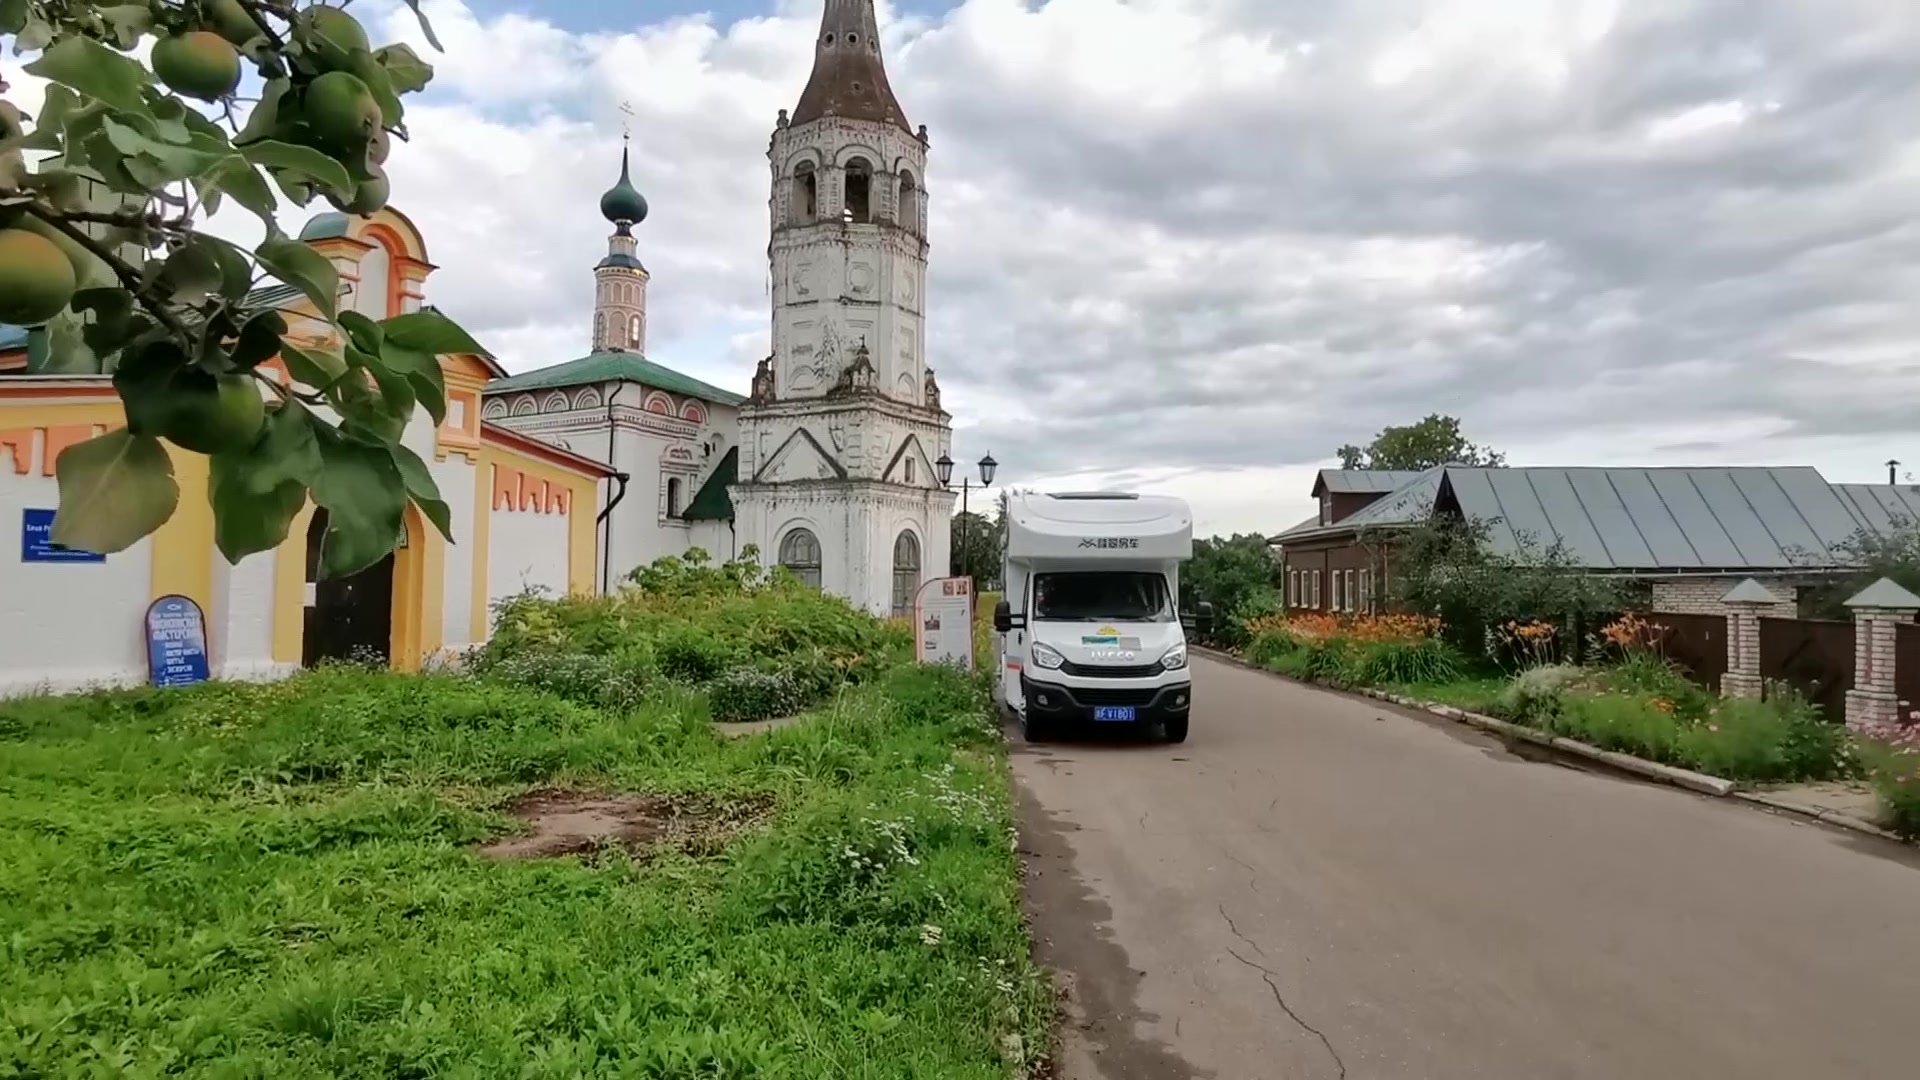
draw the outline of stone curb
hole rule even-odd
[[[1834,826],[1862,834],[1902,844],[1909,843],[1898,835],[1870,822],[1853,816],[1796,804],[1763,792],[1734,791],[1730,795],[1734,799],[1763,808],[1792,815],[1806,820]]]
[[[1766,793],[1737,790],[1735,782],[1602,749],[1459,708],[1425,702],[1372,688],[1356,688],[1352,693],[1461,722],[1496,735],[1553,749],[1572,756],[1596,761],[1623,772],[1714,797],[1727,798],[1898,843],[1906,843],[1899,836],[1868,821],[1831,811],[1802,806]],[[1252,671],[1325,691],[1340,692],[1317,684],[1301,682],[1256,666],[1234,656],[1210,649],[1194,648],[1195,653]]]

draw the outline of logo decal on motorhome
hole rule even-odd
[[[1096,633],[1105,636],[1114,636],[1120,632],[1115,628],[1110,626],[1103,626],[1097,629]]]
[[[1137,549],[1139,545],[1139,539],[1135,537],[1091,537],[1080,540],[1079,548],[1110,549]]]

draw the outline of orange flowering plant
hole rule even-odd
[[[1249,630],[1256,636],[1264,632],[1280,632],[1296,639],[1317,641],[1342,640],[1362,643],[1411,644],[1427,640],[1437,635],[1441,627],[1440,620],[1427,616],[1395,613],[1374,615],[1315,612],[1298,612],[1291,615],[1264,616],[1249,623]]]
[[[1660,653],[1664,636],[1668,629],[1666,625],[1650,621],[1634,613],[1627,613],[1602,628],[1599,633],[1600,641],[1625,653]]]
[[[1558,631],[1553,624],[1535,619],[1526,621],[1510,620],[1488,631],[1491,647],[1488,651],[1492,656],[1514,656],[1523,667],[1536,667],[1554,663],[1556,659]]]

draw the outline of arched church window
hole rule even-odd
[[[605,324],[606,318],[604,313],[596,313],[594,324],[594,334],[596,348],[605,340]]]
[[[904,616],[912,614],[914,596],[920,585],[920,545],[916,536],[910,531],[904,531],[897,537],[893,550],[892,615]]]
[[[628,328],[629,344],[637,349],[642,339],[642,318],[637,314],[630,317]]]
[[[809,224],[815,220],[817,212],[818,186],[817,176],[812,162],[803,161],[795,167],[793,179],[792,204],[792,223],[797,224]]]
[[[682,508],[682,480],[678,478],[669,478],[667,482],[667,517],[676,518],[680,516]]]
[[[918,192],[914,178],[910,172],[903,170],[900,174],[897,219],[900,225],[911,230],[918,230]]]
[[[857,157],[849,160],[845,168],[846,208],[854,223],[867,223],[871,221],[872,166],[863,158]]]
[[[816,589],[821,588],[821,550],[817,539],[812,532],[804,528],[795,528],[782,539],[779,550],[780,564],[805,584]]]
[[[368,236],[372,246],[362,256],[359,262],[359,278],[352,306],[354,310],[376,321],[388,318],[393,312],[389,311],[391,264],[391,255],[386,245],[376,236]]]

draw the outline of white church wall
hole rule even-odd
[[[214,552],[214,611],[208,612],[211,659],[215,678],[264,680],[282,677],[296,670],[297,665],[276,663],[272,657],[277,551],[260,552],[247,557],[235,566]]]
[[[455,454],[442,461],[430,461],[430,470],[448,507],[455,532],[452,543],[444,546],[445,586],[444,590],[442,643],[444,648],[457,648],[473,643],[472,618],[475,599],[471,586],[476,545],[471,533],[476,522],[476,488],[479,468],[465,457]]]
[[[568,515],[527,510],[493,510],[490,525],[488,563],[488,604],[533,589],[544,589],[547,596],[558,597],[568,594],[568,568],[566,554],[569,548]]]
[[[96,683],[103,685],[143,681],[147,663],[142,623],[150,598],[152,552],[150,539],[143,539],[100,562],[22,562],[25,510],[52,510],[58,507],[57,480],[46,473],[46,428],[33,430],[25,471],[16,471],[11,455],[0,454],[0,696],[39,689],[70,690]]]

